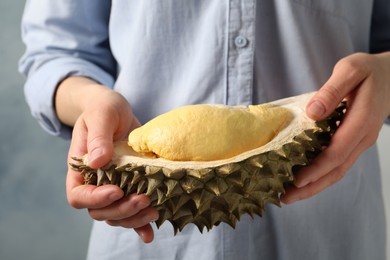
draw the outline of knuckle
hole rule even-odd
[[[67,200],[68,200],[68,204],[72,207],[76,209],[81,209],[83,208],[79,202],[79,200],[78,202],[75,198],[71,197],[68,197]]]
[[[96,210],[88,209],[88,213],[92,219],[99,221],[107,220],[100,214],[98,214],[98,212]]]
[[[118,221],[109,220],[105,220],[106,224],[107,224],[114,227],[120,226],[125,227],[125,226],[119,224]]]
[[[376,142],[379,136],[379,133],[371,133],[373,134],[369,134],[366,139],[368,141],[366,141],[367,143],[367,147],[369,147],[373,146]]]
[[[366,136],[362,138],[364,138],[368,144],[370,146],[376,143],[377,139],[378,139],[380,134],[380,130],[382,126],[382,123],[377,121],[378,120],[373,119],[373,116],[372,118],[368,124],[366,129],[364,129],[366,133]]]
[[[121,218],[132,217],[130,216],[134,215],[134,209],[131,204],[130,206],[129,203],[121,203],[116,209],[114,215],[119,219]]]
[[[92,137],[90,137],[87,144],[88,148],[92,148],[101,146],[102,143],[107,143],[106,137],[102,134],[98,135],[96,135]]]
[[[333,162],[334,165],[342,165],[347,159],[349,155],[348,154],[346,151],[343,151],[339,152],[331,152],[327,154],[328,160],[329,162]]]
[[[334,85],[330,84],[327,84],[322,90],[322,92],[328,102],[337,102],[341,99],[343,98],[342,95],[341,90],[340,92],[339,88]]]
[[[331,173],[330,178],[331,176],[331,183],[329,184],[333,184],[339,181],[344,177],[347,170],[346,167],[340,167],[336,169]]]
[[[106,223],[111,226],[115,227],[119,227],[128,228],[128,229],[137,227],[130,218],[126,218],[128,219],[114,220],[105,220]]]
[[[320,192],[316,190],[313,184],[309,184],[308,188],[304,197],[305,198],[309,198],[314,196],[318,193]]]
[[[335,69],[339,69],[343,71],[344,72],[346,77],[353,78],[360,77],[361,75],[366,73],[367,60],[369,59],[369,55],[367,54],[361,53],[358,53],[351,55],[342,59],[338,62],[337,63],[336,62]]]

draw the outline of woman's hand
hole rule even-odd
[[[74,124],[73,134],[68,156],[68,163],[73,162],[71,157],[89,154],[89,166],[96,169],[109,163],[113,153],[113,143],[118,140],[122,140],[126,138],[129,132],[140,125],[138,121],[134,116],[128,103],[120,94],[85,78],[70,78],[61,84],[56,94],[56,109],[60,119],[70,125]],[[110,225],[132,228],[140,235],[144,242],[151,242],[154,236],[152,227],[149,223],[156,220],[158,216],[158,211],[150,207],[150,201],[147,196],[133,194],[126,197],[119,187],[112,185],[106,185],[98,187],[91,185],[84,185],[83,178],[79,172],[73,171],[69,166],[66,183],[66,191],[69,204],[76,208],[87,208],[91,217],[96,220],[105,221]]]
[[[376,55],[359,53],[348,56],[337,63],[331,76],[321,89],[317,92],[308,104],[306,111],[308,116],[315,120],[326,119],[344,98],[347,98],[348,110],[342,124],[332,138],[329,146],[308,166],[301,169],[296,176],[295,187],[288,188],[286,192],[281,198],[282,202],[289,204],[296,201],[308,198],[322,191],[342,179],[346,173],[362,153],[376,142],[379,133],[384,121],[390,114],[390,52]]]

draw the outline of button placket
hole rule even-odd
[[[229,39],[227,81],[226,103],[230,105],[243,105],[252,103],[253,95],[253,76],[254,44],[255,9],[256,4],[256,0],[230,0],[229,25]]]

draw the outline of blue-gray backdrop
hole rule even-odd
[[[67,205],[65,194],[66,156],[69,142],[50,136],[44,132],[32,118],[24,100],[23,91],[24,78],[17,73],[17,63],[24,50],[20,37],[20,20],[24,5],[24,1],[18,0],[2,0],[0,4],[0,170],[0,260],[12,260],[29,259],[34,260],[57,259],[85,259],[91,222],[86,211],[73,209]]]

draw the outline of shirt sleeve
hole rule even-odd
[[[390,51],[390,5],[388,0],[374,0],[373,11],[371,27],[370,50],[371,53],[379,53],[381,52]],[[385,122],[390,125],[390,115]]]
[[[24,89],[25,97],[32,114],[46,131],[54,135],[69,139],[72,129],[62,124],[56,116],[54,105],[54,97],[58,84],[65,78],[72,75],[89,77],[109,87],[113,87],[116,64],[110,50],[108,38],[108,23],[110,11],[111,1],[81,0],[28,0],[26,4],[22,20],[22,38],[26,46],[26,50],[19,62],[19,71],[27,77]]]
[[[386,51],[390,51],[390,6],[388,0],[375,0],[373,6],[373,10],[371,27],[370,44],[370,53],[378,53]]]

